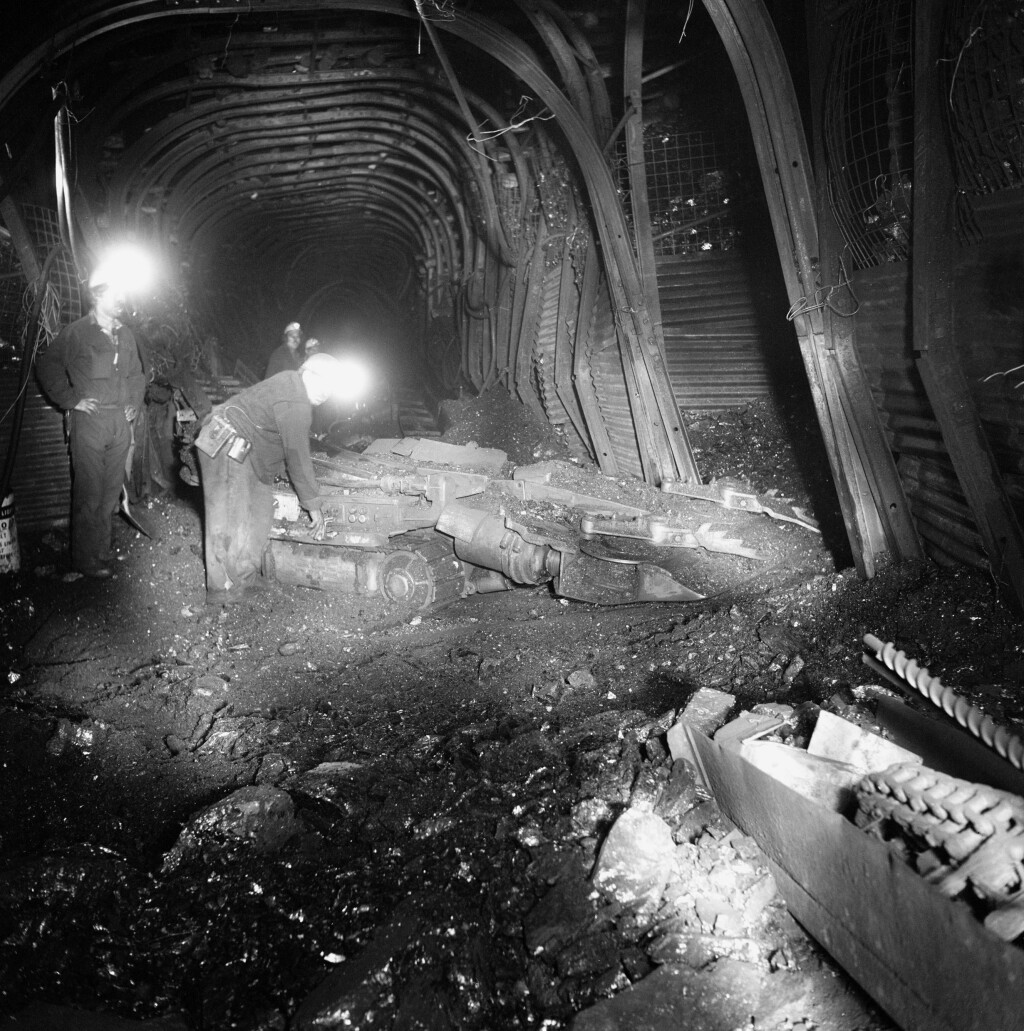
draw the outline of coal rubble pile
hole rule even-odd
[[[181,1028],[517,1028],[571,1026],[575,1028],[665,1026],[665,1007],[711,1028],[754,1017],[758,1027],[820,1027],[822,1015],[865,1011],[836,982],[780,903],[770,874],[754,841],[725,825],[685,759],[672,760],[665,725],[635,711],[608,712],[561,731],[552,719],[486,722],[418,740],[403,758],[363,764],[333,759],[298,774],[280,757],[264,758],[258,783],[237,789],[194,815],[154,869],[146,870],[107,849],[84,846],[36,858],[9,872],[0,900],[5,918],[0,970],[6,1008],[38,998],[66,997],[140,1019],[177,1013]]]

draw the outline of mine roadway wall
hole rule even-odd
[[[933,560],[987,567],[988,562],[980,536],[955,473],[915,364],[912,350],[910,264],[894,262],[855,272],[851,281],[860,307],[856,316],[856,346],[871,383],[919,531]],[[1014,387],[1024,380],[1024,368],[1005,376],[997,374],[1024,362],[1024,199],[1024,189],[1002,191],[972,198],[979,242],[959,245],[953,287],[954,329],[958,352],[1000,476],[1019,519],[1024,520],[1024,387]]]

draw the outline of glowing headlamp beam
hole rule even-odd
[[[155,266],[151,255],[142,248],[131,244],[123,244],[107,250],[89,278],[90,290],[109,289],[124,297],[143,293],[151,288],[155,280]]]
[[[338,374],[332,383],[331,395],[333,399],[345,403],[357,402],[365,397],[369,391],[372,379],[369,369],[361,362],[353,359],[341,358],[338,363],[341,367]]]

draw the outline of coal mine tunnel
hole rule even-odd
[[[0,1030],[311,1031],[315,1028],[769,1031],[976,1031],[1024,1027],[1020,841],[1024,819],[1024,419],[1021,414],[1024,16],[1019,0],[701,0],[50,0],[5,11],[0,71]]]

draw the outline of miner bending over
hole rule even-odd
[[[298,371],[284,371],[253,385],[215,407],[210,418],[215,427],[217,418],[230,424],[215,456],[202,451],[202,441],[197,439],[205,510],[205,551],[207,602],[212,605],[230,605],[240,600],[262,573],[262,559],[273,521],[273,484],[276,477],[287,472],[301,505],[309,515],[312,535],[317,541],[324,537],[325,521],[310,452],[310,433],[313,407],[324,403],[339,387],[343,370],[338,360],[321,353],[306,360]]]

